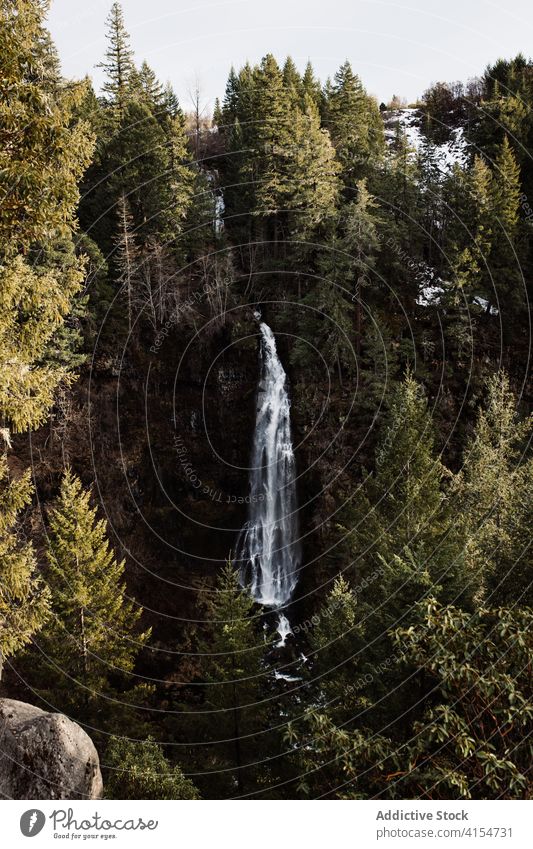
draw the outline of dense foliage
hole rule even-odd
[[[290,57],[281,66],[273,55],[230,72],[224,95],[207,121],[198,98],[190,115],[145,61],[138,65],[118,2],[109,11],[103,89],[64,80],[44,22],[48,4],[39,0],[0,0],[0,495],[0,647],[4,691],[52,705],[84,725],[100,748],[108,798],[531,798],[531,680],[533,464],[530,372],[533,188],[532,159],[533,63],[522,57],[498,62],[466,86],[439,82],[411,109],[379,107],[348,61],[323,86],[309,62],[302,74]],[[245,512],[217,513],[226,479],[246,485],[246,469],[235,461],[217,481],[217,452],[250,440],[238,430],[253,390],[238,396],[226,431],[219,413],[240,374],[256,367],[256,308],[269,318],[289,377],[299,476],[304,565],[290,617],[293,633],[281,641],[272,616],[257,608],[230,561]],[[409,142],[407,120],[419,127],[417,147]],[[177,440],[178,422],[186,422],[188,441]]]

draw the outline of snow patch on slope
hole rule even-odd
[[[399,126],[415,156],[420,152],[427,140],[421,129],[422,114],[418,108],[407,108],[389,111],[384,115],[385,137],[390,147],[396,138],[397,127]],[[456,164],[464,166],[466,162],[466,142],[463,128],[459,127],[451,131],[452,139],[448,142],[433,146],[436,154],[437,162],[442,173],[446,173]]]

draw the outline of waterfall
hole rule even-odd
[[[237,547],[237,560],[239,564],[242,586],[249,586],[254,599],[262,605],[278,608],[290,601],[297,582],[301,556],[298,525],[295,474],[295,462],[291,438],[290,409],[286,374],[278,357],[274,335],[267,324],[260,320],[260,377],[257,396],[257,409],[249,478],[250,488],[248,519],[241,533]]]

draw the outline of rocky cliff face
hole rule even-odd
[[[98,799],[102,797],[103,788],[98,755],[90,738],[79,726],[61,714],[49,713],[23,702],[0,698],[0,797],[14,799]]]

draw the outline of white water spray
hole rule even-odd
[[[258,390],[256,420],[250,471],[250,498],[248,519],[236,547],[242,586],[249,586],[254,599],[264,606],[278,608],[289,602],[296,586],[301,559],[298,525],[294,454],[291,440],[290,409],[286,374],[278,357],[274,335],[266,323],[260,322],[261,341],[260,352],[260,378]],[[282,613],[280,619],[280,635],[284,641],[290,629],[288,621]]]

